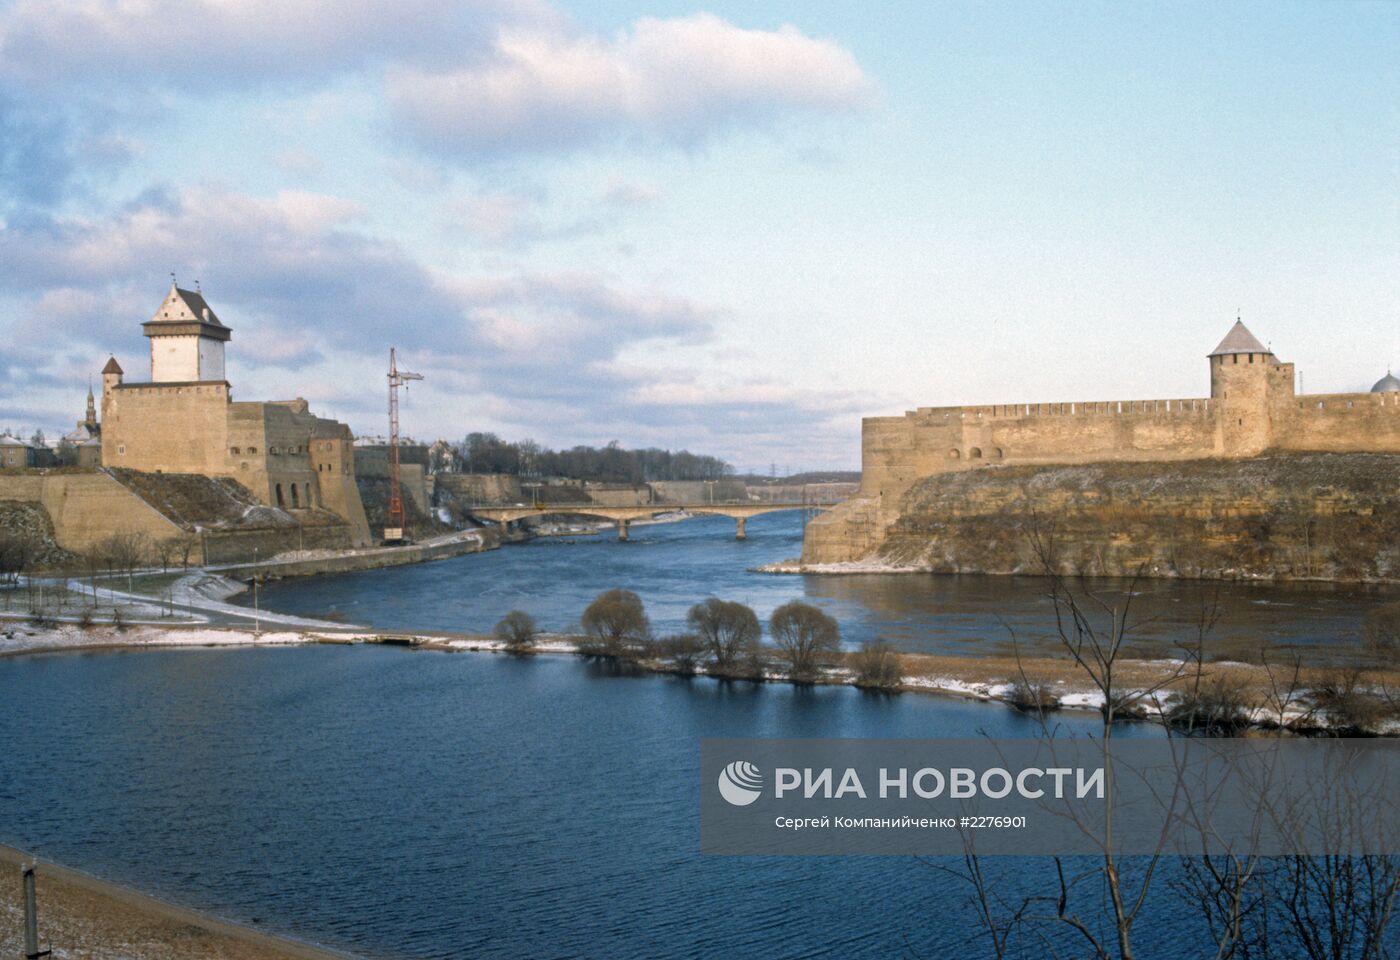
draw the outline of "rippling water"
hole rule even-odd
[[[622,675],[569,658],[515,659],[482,654],[454,655],[369,646],[167,651],[0,659],[0,743],[0,838],[181,902],[373,956],[437,957],[900,956],[907,940],[924,957],[963,957],[974,927],[962,886],[920,862],[902,858],[723,858],[698,856],[698,739],[703,736],[902,737],[1033,734],[1030,721],[999,707],[921,696],[879,697],[839,688],[810,689]],[[1145,934],[1164,954],[1176,933]]]
[[[386,629],[488,632],[502,615],[516,607],[532,613],[548,630],[572,628],[587,603],[602,590],[623,586],[640,593],[659,632],[681,630],[688,606],[712,594],[753,605],[762,619],[785,601],[800,597],[823,606],[838,618],[848,645],[881,636],[910,651],[969,653],[1009,652],[1011,630],[1023,645],[1043,642],[1053,620],[1041,578],[926,575],[793,576],[755,574],[752,568],[800,555],[803,530],[799,513],[767,514],[748,521],[749,540],[735,541],[733,520],[702,517],[674,524],[632,527],[630,542],[621,543],[610,533],[572,540],[545,538],[491,552],[423,565],[270,584],[260,594],[267,608],[298,614],[333,616]],[[1192,637],[1203,606],[1218,605],[1219,623],[1212,637],[1215,655],[1254,656],[1262,646],[1295,646],[1307,654],[1355,647],[1364,611],[1400,592],[1321,585],[1224,584],[1158,580],[1139,582],[1134,607],[1134,653],[1169,656],[1178,642]],[[1101,580],[1091,586],[1116,601],[1128,587],[1125,581]]]
[[[369,646],[108,653],[0,658],[0,839],[199,908],[377,957],[964,957],[985,955],[964,886],[928,864],[906,858],[705,858],[698,855],[698,742],[701,737],[907,737],[1034,734],[1030,722],[1003,707],[914,695],[882,698],[843,688],[807,689],[621,674],[571,658],[456,655]],[[485,630],[513,606],[531,610],[550,628],[567,627],[597,591],[619,585],[639,591],[661,630],[677,628],[689,604],[709,593],[744,600],[763,613],[798,595],[835,611],[850,641],[885,634],[911,650],[995,650],[1009,622],[1024,636],[1045,630],[1043,584],[1035,580],[957,577],[775,577],[746,569],[798,553],[801,525],[793,514],[751,520],[749,542],[734,542],[730,523],[718,519],[634,529],[634,542],[548,540],[427,565],[273,585],[263,595],[268,607],[399,628]],[[1343,642],[1375,595],[1362,591],[1229,587],[1222,594],[1226,621],[1250,643],[1269,638],[1318,648]],[[1189,909],[1160,881],[1137,930],[1143,957],[1192,958],[1200,935]],[[1209,585],[1145,584],[1146,631],[1161,645],[1184,633]],[[1008,897],[1046,889],[1045,863],[994,863],[997,890]],[[1094,718],[1065,716],[1070,727]]]

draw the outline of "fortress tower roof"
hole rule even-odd
[[[199,292],[179,288],[173,281],[167,296],[150,321],[142,325],[145,336],[180,335],[193,334],[223,341],[231,340],[230,331],[217,317]]]
[[[1272,354],[1271,350],[1266,347],[1238,320],[1220,343],[1208,356],[1212,357],[1222,355],[1259,353],[1264,354]]]
[[[110,357],[109,360],[100,372],[105,375],[110,374],[122,374],[123,370],[114,357]]]
[[[1372,387],[1370,392],[1375,393],[1385,393],[1400,392],[1400,380],[1388,371],[1386,376],[1381,379]]]

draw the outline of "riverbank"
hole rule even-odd
[[[1266,726],[1290,725],[1303,729],[1336,729],[1337,723],[1327,721],[1329,707],[1319,691],[1359,709],[1367,699],[1380,714],[1373,718],[1378,733],[1398,733],[1393,701],[1400,692],[1400,670],[1372,670],[1359,674],[1332,668],[1267,665],[1228,660],[1207,662],[1198,667],[1178,659],[1124,659],[1115,664],[1115,689],[1124,701],[1117,711],[1123,718],[1156,719],[1187,696],[1209,698],[1212,710],[1234,710],[1242,722]],[[591,656],[576,635],[544,634],[527,648],[511,648],[493,636],[450,632],[387,632],[357,628],[297,629],[285,626],[269,631],[201,626],[49,626],[14,622],[0,626],[0,659],[22,655],[202,647],[379,644],[446,653],[484,653],[515,656]],[[1028,694],[1046,710],[1102,710],[1104,697],[1082,668],[1065,656],[959,656],[899,652],[894,655],[897,674],[873,692],[933,694],[1026,708]],[[817,684],[858,686],[858,653],[848,652],[833,660],[813,682]],[[643,656],[625,661],[629,668],[648,673],[708,675],[702,664],[689,671],[666,659]],[[759,673],[732,682],[794,683],[770,651]]]
[[[272,935],[187,909],[65,867],[39,860],[36,877],[40,949],[54,949],[53,956],[67,960],[189,960],[343,960],[350,955]],[[20,865],[36,860],[18,849],[0,845],[0,872],[15,882],[0,883],[0,956],[23,956],[23,907],[18,876]]]

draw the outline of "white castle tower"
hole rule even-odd
[[[151,320],[143,324],[143,332],[151,341],[151,383],[225,381],[224,344],[231,339],[231,331],[222,324],[207,305],[200,292],[180,289],[173,281],[168,295]]]

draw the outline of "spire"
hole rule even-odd
[[[90,379],[87,396],[85,424],[90,430],[96,427],[97,421],[95,402]]]

